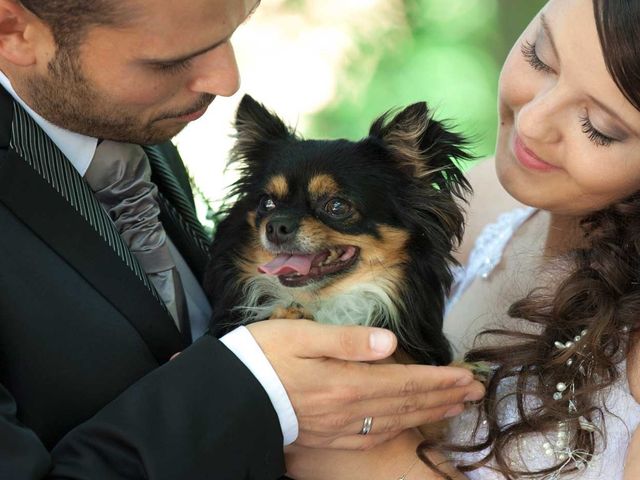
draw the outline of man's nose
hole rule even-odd
[[[202,55],[198,60],[195,66],[193,79],[190,84],[190,89],[196,93],[205,93],[227,97],[232,95],[237,92],[240,86],[240,77],[233,47],[229,40],[213,50]]]

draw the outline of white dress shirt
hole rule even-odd
[[[298,435],[298,422],[288,395],[278,376],[255,340],[246,327],[239,327],[221,338],[222,342],[243,362],[265,389],[277,413],[282,431],[285,446],[294,442]],[[52,140],[80,174],[84,176],[95,153],[98,143],[97,139],[67,130],[51,123],[32,110],[17,94],[13,88],[9,79],[0,70],[0,83],[27,112]],[[206,324],[211,314],[211,308],[201,287],[182,256],[170,240],[170,249],[183,282],[194,339],[202,335]]]

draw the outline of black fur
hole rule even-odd
[[[239,279],[237,263],[247,242],[256,242],[254,227],[245,220],[249,212],[257,212],[256,227],[267,215],[257,210],[267,180],[275,174],[285,175],[290,185],[290,196],[280,209],[290,216],[307,216],[322,220],[327,227],[349,235],[379,237],[382,225],[409,233],[409,241],[406,248],[409,261],[405,262],[400,298],[393,299],[400,313],[399,322],[392,322],[387,318],[376,318],[374,324],[394,329],[401,341],[401,347],[419,363],[446,364],[451,361],[450,347],[442,332],[443,309],[452,281],[451,266],[455,264],[451,253],[462,237],[464,220],[460,204],[471,188],[454,161],[463,162],[470,158],[464,150],[465,141],[432,119],[425,103],[414,104],[396,114],[387,113],[373,123],[368,137],[356,142],[344,140],[302,140],[277,117],[250,97],[245,95],[239,107],[236,120],[237,140],[231,159],[240,166],[241,177],[232,189],[237,200],[219,226],[212,248],[212,260],[205,277],[205,288],[214,306],[212,330],[219,335],[241,320],[235,306],[243,305],[243,286]],[[329,173],[348,194],[358,213],[357,219],[349,222],[337,222],[321,216],[309,205],[305,187],[309,178],[320,173]]]

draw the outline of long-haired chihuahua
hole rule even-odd
[[[233,325],[272,318],[307,318],[326,323],[367,325],[388,328],[398,336],[400,348],[416,362],[428,364],[449,364],[452,350],[442,332],[444,304],[452,282],[453,250],[461,240],[464,224],[462,205],[471,188],[457,164],[468,160],[464,139],[433,119],[425,103],[416,103],[394,114],[386,113],[373,122],[368,136],[360,141],[336,140],[306,140],[251,97],[245,95],[239,107],[235,123],[237,140],[230,159],[239,165],[240,175],[231,192],[237,199],[218,228],[211,251],[212,259],[205,278],[205,287],[214,307],[212,330],[220,334]]]

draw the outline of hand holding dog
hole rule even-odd
[[[387,358],[396,350],[397,340],[391,332],[376,328],[324,325],[304,320],[271,320],[247,325],[250,331],[271,363],[288,393],[299,422],[300,433],[296,444],[308,447],[346,449],[368,449],[387,441],[402,431],[462,413],[465,401],[479,400],[484,394],[483,385],[473,380],[472,373],[462,368],[416,365],[380,364],[363,363]],[[365,436],[359,434],[366,416],[374,418],[372,432]]]

